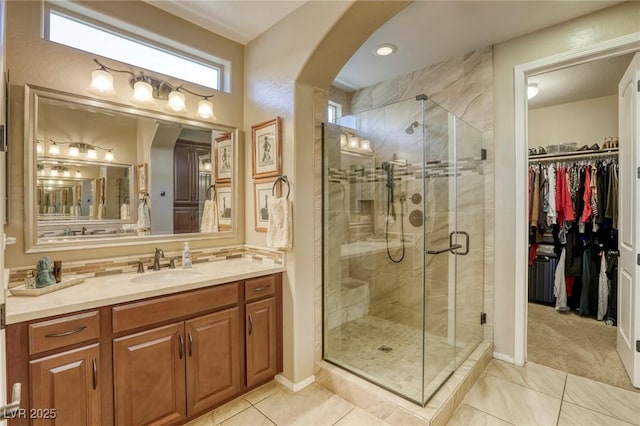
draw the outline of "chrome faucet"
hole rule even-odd
[[[159,259],[165,257],[162,249],[156,248],[155,250],[153,268],[151,268],[155,271],[159,271],[160,269],[160,263]]]

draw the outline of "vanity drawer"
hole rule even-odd
[[[98,310],[84,313],[31,324],[28,326],[29,344],[29,354],[34,354],[94,339],[98,339],[100,334],[100,316]]]
[[[189,316],[214,309],[238,303],[239,299],[238,283],[232,283],[165,297],[118,306],[112,308],[112,318],[113,334]]]
[[[275,274],[266,276],[249,279],[245,281],[245,300],[249,301],[257,299],[275,294],[276,283],[275,280]]]

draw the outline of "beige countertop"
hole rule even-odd
[[[87,278],[84,283],[36,297],[19,297],[8,295],[6,302],[6,323],[10,324],[110,305],[201,288],[285,271],[284,266],[258,262],[245,258],[240,258],[221,261],[195,264],[191,270],[196,274],[185,275],[182,269],[169,270],[165,269],[157,272],[149,271],[142,274],[124,274]],[[133,282],[143,277],[146,282]]]

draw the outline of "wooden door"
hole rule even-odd
[[[180,322],[113,340],[115,416],[117,425],[135,425],[164,424],[178,421],[186,417],[184,323]]]
[[[277,318],[276,311],[276,302],[274,297],[246,304],[246,374],[247,386],[252,386],[261,383],[270,379],[278,373],[276,322]]]
[[[238,306],[230,309],[199,317],[185,322],[187,349],[187,412],[189,416],[212,407],[219,402],[240,393],[241,389],[240,322]]]
[[[174,203],[179,204],[189,204],[198,201],[194,199],[194,173],[193,169],[194,153],[191,145],[178,142],[175,146],[174,151]]]
[[[638,222],[640,209],[640,53],[636,53],[619,84],[618,90],[619,104],[619,156],[620,160],[619,177],[619,250],[620,254],[618,268],[618,301],[617,350],[631,380],[635,387],[640,387],[640,287],[637,283],[640,279],[640,226]]]
[[[33,425],[61,425],[70,426],[99,425],[101,418],[100,379],[99,375],[100,367],[99,344],[89,346],[34,360],[29,363],[30,375],[30,396],[31,402],[30,411]]]
[[[181,233],[188,233],[199,232],[199,228],[198,217],[199,213],[197,208],[184,206],[175,206],[174,209],[174,234]]]

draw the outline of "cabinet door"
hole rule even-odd
[[[185,363],[184,326],[182,322],[113,340],[115,416],[117,425],[142,425],[171,423],[186,417],[185,382]]]
[[[189,416],[213,406],[217,403],[239,393],[241,389],[241,378],[240,339],[241,331],[238,306],[226,310],[203,316],[187,321],[185,326],[187,347],[187,412]]]
[[[181,233],[188,233],[199,232],[198,216],[199,214],[197,207],[193,207],[175,206],[174,209],[174,234]]]
[[[194,153],[191,145],[183,144],[178,142],[175,146],[174,151],[174,202],[188,204],[198,200],[194,200],[194,170],[193,166],[194,158]]]
[[[101,417],[100,406],[100,386],[98,374],[100,370],[99,344],[89,346],[34,360],[29,363],[30,373],[30,389],[32,425],[99,425]]]
[[[276,319],[276,302],[274,297],[246,304],[246,368],[247,386],[252,386],[261,383],[270,379],[277,374],[277,352]]]

